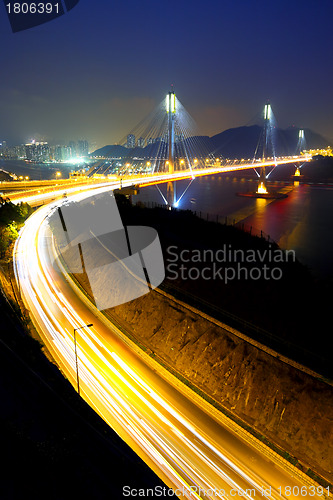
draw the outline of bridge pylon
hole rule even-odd
[[[267,151],[268,133],[269,127],[269,123],[271,116],[271,107],[269,103],[266,103],[264,110],[264,118],[263,141],[263,148],[262,161],[264,162],[266,157]],[[266,166],[261,167],[257,191],[258,194],[264,194],[268,193],[267,189]]]
[[[176,103],[176,97],[174,91],[169,91],[166,97],[166,109],[168,116],[168,160],[166,164],[169,174],[174,174],[175,152],[175,125]],[[175,205],[176,201],[176,191],[175,182],[169,181],[167,184],[167,201],[170,208]]]

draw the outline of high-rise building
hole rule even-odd
[[[62,162],[69,161],[71,158],[71,148],[68,146],[56,146],[55,149],[54,157],[57,162]]]
[[[19,145],[14,147],[15,153],[17,157],[17,158],[22,159],[26,157],[26,150],[24,145]]]
[[[33,141],[33,142],[25,145],[25,155],[28,160],[36,162],[46,162],[50,160],[50,150],[49,146],[47,142],[37,142]]]
[[[71,157],[74,158],[77,156],[77,146],[75,142],[74,141],[70,141],[68,144],[68,146],[71,150]]]
[[[12,148],[7,147],[7,145],[6,141],[2,141],[1,143],[0,141],[0,155],[1,157],[5,157],[10,158],[8,157],[13,157],[13,155],[11,149]]]
[[[129,148],[135,148],[135,135],[131,134],[127,135],[127,142],[126,147]]]
[[[60,161],[58,162],[62,161],[62,146],[56,146],[55,149],[54,153],[54,157],[55,161]]]
[[[77,144],[77,148],[76,152],[77,156],[82,157],[87,156],[89,152],[89,145],[87,140],[79,140]]]
[[[138,147],[143,148],[145,147],[145,139],[143,137],[139,137],[137,143]]]

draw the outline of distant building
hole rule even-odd
[[[26,159],[31,161],[38,162],[46,162],[50,161],[50,150],[49,146],[47,142],[34,142],[33,140],[33,142],[25,145],[25,155]]]
[[[74,158],[77,156],[77,146],[75,142],[74,141],[70,141],[68,144],[68,146],[71,150],[71,157]]]
[[[135,135],[131,134],[127,135],[127,142],[126,147],[129,148],[135,148]]]
[[[82,157],[87,156],[89,152],[89,145],[87,140],[79,140],[77,144],[77,148],[76,152],[77,156]]]
[[[56,146],[55,149],[54,155],[55,161],[60,162],[65,162],[70,160],[71,158],[71,148],[68,146]]]
[[[26,144],[25,147],[25,155],[27,160],[34,161],[36,156],[36,145],[34,144]]]
[[[24,145],[18,145],[13,148],[17,157],[17,158],[22,159],[26,158],[26,150]]]
[[[7,145],[6,141],[2,141],[2,144],[0,141],[0,155],[1,157],[6,156],[7,152]]]
[[[137,143],[138,147],[143,148],[145,147],[145,139],[143,137],[139,137]]]

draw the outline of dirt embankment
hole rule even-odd
[[[266,353],[206,319],[189,311],[157,293],[153,292],[134,301],[114,308],[109,311],[114,316],[141,341],[147,345],[173,367],[221,404],[269,439],[331,482],[333,478],[333,455],[332,451],[333,433],[333,388],[326,384]]]

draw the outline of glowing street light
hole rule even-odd
[[[77,353],[76,336],[76,331],[85,328],[89,328],[93,326],[93,324],[89,324],[76,328],[74,328],[74,340],[75,358],[76,367],[77,383],[77,390],[79,396],[80,394],[79,378],[78,363]]]

